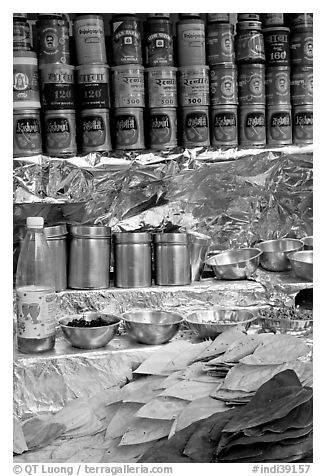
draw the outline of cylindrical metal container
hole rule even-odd
[[[40,101],[38,69],[37,54],[31,51],[14,51],[13,64],[13,105],[14,109],[20,108],[24,109],[37,108],[41,108]]]
[[[265,109],[265,105],[248,105],[246,106],[240,106],[239,111],[239,144],[242,146],[247,146],[251,147],[260,146],[264,146],[266,143],[266,128]]]
[[[45,64],[40,66],[41,88],[41,105],[46,109],[75,109],[74,81],[74,66],[70,65],[56,64]]]
[[[240,64],[238,70],[238,96],[240,105],[261,104],[265,104],[265,66],[262,64]]]
[[[148,19],[153,18],[164,18],[168,19],[170,18],[170,14],[168,13],[148,13],[147,16]]]
[[[107,64],[107,59],[105,43],[105,36],[104,23],[102,18],[100,15],[88,14],[78,15],[74,23],[74,35],[76,50],[77,61],[78,65],[89,64]]]
[[[154,251],[155,273],[155,285],[186,285],[191,283],[190,247],[188,240],[188,235],[185,233],[158,233],[154,235]]]
[[[313,67],[307,66],[300,67],[296,67],[291,70],[291,101],[293,105],[313,104]]]
[[[149,108],[166,107],[173,108],[178,106],[177,93],[177,68],[173,67],[157,67],[146,69],[146,90],[148,95],[147,100],[147,104]]]
[[[219,105],[231,104],[233,105],[238,103],[237,69],[235,65],[231,63],[222,64],[216,65],[210,67],[210,101],[212,106]]]
[[[291,16],[291,27],[299,25],[302,26],[312,26],[313,22],[313,13],[292,13]]]
[[[261,22],[257,21],[245,21],[237,23],[237,34],[235,40],[235,54],[237,63],[265,63],[265,58],[264,37],[261,29],[262,27]]]
[[[177,37],[178,59],[178,66],[206,65],[205,38],[205,26],[204,21],[199,18],[198,19],[188,18],[180,20],[177,24]]]
[[[260,15],[263,26],[264,27],[284,26],[284,14],[282,13],[261,13]]]
[[[294,144],[309,144],[313,143],[313,107],[310,103],[309,105],[299,105],[293,106],[292,110],[293,124],[293,140]]]
[[[77,81],[78,101],[80,109],[93,108],[102,108],[107,109],[111,106],[110,101],[109,65],[93,64],[95,65],[83,65],[77,66]]]
[[[115,142],[115,148],[121,150],[132,150],[143,149],[145,148],[144,137],[143,108],[118,108],[114,110],[114,120]]]
[[[44,231],[49,248],[52,255],[54,268],[55,282],[55,291],[59,292],[65,290],[67,287],[67,249],[66,238],[67,232],[66,225],[64,224],[62,225],[52,226],[48,227],[44,227]]]
[[[40,111],[37,109],[20,109],[18,110],[14,110],[13,121],[13,157],[22,157],[42,154],[42,143],[40,119]]]
[[[290,29],[286,27],[278,27],[270,27],[263,30],[264,35],[266,63],[270,66],[290,66],[290,44],[289,40],[290,34]]]
[[[266,119],[267,127],[266,125],[267,137],[267,144],[273,146],[280,146],[290,144],[292,144],[292,130],[291,109],[291,105],[275,105],[273,106],[267,106],[266,111]]]
[[[44,124],[45,144],[46,152],[49,156],[56,157],[66,157],[76,155],[77,151],[76,138],[76,129],[75,110],[51,110],[49,111],[45,111],[44,116]]]
[[[100,108],[101,109],[86,109],[81,111],[80,118],[81,137],[82,145],[82,153],[96,152],[101,151],[111,151],[112,149],[110,131],[109,110]]]
[[[210,65],[225,63],[234,63],[235,59],[234,41],[233,32],[233,25],[227,23],[223,23],[215,22],[213,23],[209,23],[207,27],[206,43],[207,55],[207,63]]]
[[[307,27],[299,25],[296,27],[291,29],[290,42],[291,66],[313,66],[313,27]]]
[[[69,288],[78,289],[99,289],[108,288],[110,284],[109,280],[110,260],[110,228],[105,226],[95,226],[77,225],[71,227],[70,231],[71,237],[69,255],[69,265],[68,284]]]
[[[238,13],[237,18],[238,22],[251,21],[260,21],[260,14],[254,13]]]
[[[211,145],[216,147],[225,146],[233,147],[238,145],[238,130],[237,109],[238,109],[236,105],[220,105],[211,107]]]
[[[197,147],[210,146],[209,119],[209,110],[208,106],[191,106],[187,107],[181,108],[181,138],[182,146],[186,148]]]
[[[145,63],[147,67],[166,66],[174,66],[173,49],[173,35],[172,22],[168,19],[160,17],[158,18],[149,18],[145,25],[145,48],[146,58]]]
[[[29,51],[31,48],[30,30],[30,26],[27,20],[26,14],[13,14],[13,51]]]
[[[227,13],[207,13],[207,17],[206,15],[207,21],[209,23],[217,22],[222,23],[229,23],[230,19],[230,15]]]
[[[281,105],[290,104],[290,67],[281,66],[281,67],[266,67],[265,81],[266,103],[268,105]]]
[[[113,234],[114,260],[115,269],[114,274],[115,286],[124,288],[137,287],[144,287],[151,286],[152,282],[152,253],[151,248],[152,238],[150,233],[134,233],[122,232]]]
[[[120,15],[114,15],[112,21],[112,64],[115,66],[131,64],[142,64],[142,50],[141,39],[140,22],[138,18],[131,14],[124,14]]]
[[[69,33],[68,23],[61,14],[61,18],[56,15],[49,14],[44,16],[44,14],[39,16],[36,25],[37,29],[38,45],[38,50],[39,64],[55,63],[70,64]]]
[[[201,277],[204,266],[207,253],[209,247],[212,239],[208,236],[200,233],[193,232],[188,234],[188,239],[190,250],[191,276],[191,281],[199,281]]]
[[[176,108],[152,108],[148,110],[148,123],[149,137],[149,146],[151,149],[160,150],[177,147],[177,112]]]
[[[198,66],[192,66],[180,67],[178,71],[179,100],[178,105],[182,107],[189,106],[200,105],[204,106],[209,105],[210,101],[209,88],[209,67],[204,65],[200,65]]]
[[[145,98],[144,75],[144,67],[140,65],[124,65],[120,66],[112,67],[113,79],[113,89],[114,95],[113,99],[114,107],[118,108],[137,107],[141,108],[145,106]]]

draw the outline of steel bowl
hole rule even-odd
[[[313,328],[313,319],[296,319],[280,318],[276,318],[258,317],[257,321],[265,331],[284,334],[289,334],[297,336],[301,336],[307,334],[311,332]]]
[[[111,341],[117,332],[121,319],[114,315],[97,312],[87,312],[83,314],[73,315],[59,319],[59,323],[61,327],[64,336],[70,343],[74,347],[84,349],[94,349],[103,347]],[[74,327],[66,325],[73,319],[85,319],[87,322],[97,318],[100,317],[108,323],[108,326],[92,327]]]
[[[292,252],[302,250],[304,245],[302,241],[297,239],[285,238],[280,239],[270,240],[259,243],[255,245],[262,253],[260,257],[260,265],[265,269],[269,271],[286,271],[291,269],[291,264],[287,256]]]
[[[245,279],[251,276],[258,267],[261,251],[255,248],[244,248],[227,251],[225,251],[213,256],[206,260],[206,264],[212,267],[216,277],[220,279],[231,280]]]
[[[127,333],[134,339],[141,343],[153,345],[162,344],[169,341],[178,331],[183,318],[179,315],[175,313],[158,310],[141,310],[137,311],[124,313],[122,317]]]
[[[302,279],[306,281],[313,281],[313,250],[304,250],[302,251],[298,251],[290,254],[288,258],[289,258],[291,265],[292,271],[295,277]]]
[[[304,244],[304,250],[313,250],[313,236],[307,236],[300,239]]]
[[[193,330],[200,337],[204,339],[210,338],[213,339],[219,334],[233,326],[243,324],[246,330],[252,324],[250,323],[256,319],[256,317],[252,312],[240,309],[220,309],[216,310],[199,310],[189,315],[184,321],[189,329]]]

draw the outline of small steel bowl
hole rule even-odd
[[[225,251],[210,257],[206,262],[206,264],[212,267],[216,277],[220,279],[231,280],[245,279],[251,276],[258,267],[261,251],[255,248],[244,248],[227,251]]]
[[[193,313],[187,317],[184,321],[188,327],[196,333],[200,337],[204,339],[210,338],[213,339],[218,335],[231,327],[241,324],[243,324],[247,330],[251,324],[256,318],[252,312],[240,309],[220,309],[216,310],[200,310]]]
[[[292,271],[295,277],[302,279],[306,281],[313,281],[313,250],[304,250],[302,251],[298,251],[290,254],[288,258],[289,258],[291,265]]]
[[[269,271],[286,271],[291,269],[291,264],[288,258],[289,253],[303,249],[304,244],[301,240],[288,238],[282,238],[280,239],[270,240],[259,243],[255,245],[262,253],[260,257],[260,265],[265,269]]]
[[[169,341],[178,331],[183,318],[179,315],[175,313],[157,310],[140,310],[138,311],[124,313],[122,317],[126,330],[130,336],[139,342],[146,344],[153,345],[162,344]]]
[[[59,319],[59,323],[61,327],[64,337],[70,342],[73,347],[84,349],[94,349],[103,347],[111,341],[117,332],[121,319],[114,315],[97,312],[87,312],[83,314],[73,315]],[[108,322],[108,326],[92,327],[76,327],[68,326],[67,324],[74,319],[85,319],[87,322],[97,318],[99,317]]]
[[[307,236],[300,239],[304,244],[304,250],[313,250],[313,236]]]
[[[262,327],[265,331],[284,334],[289,334],[297,336],[301,336],[307,334],[311,332],[313,328],[313,319],[296,319],[280,318],[276,318],[258,317],[257,321]]]

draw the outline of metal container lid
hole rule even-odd
[[[73,237],[95,238],[93,239],[102,238],[109,238],[110,236],[110,228],[106,226],[100,226],[96,225],[92,226],[82,225],[75,225],[70,227],[70,232]]]
[[[186,233],[158,233],[154,235],[154,241],[155,243],[159,243],[184,244],[188,244],[188,234]]]
[[[63,236],[67,234],[68,233],[67,230],[66,224],[62,224],[60,225],[44,227],[44,232],[47,239],[49,239]]]
[[[262,22],[258,21],[244,21],[242,22],[238,22],[237,25],[237,31],[248,30],[261,30],[262,28]]]
[[[274,25],[276,26],[272,26],[264,28],[263,29],[263,33],[267,33],[276,31],[287,32],[289,33],[290,32],[290,28],[284,26],[280,26]]]
[[[197,243],[203,245],[209,245],[211,242],[211,237],[207,235],[201,233],[195,232],[190,232],[188,235],[189,238],[188,238],[191,243]]]
[[[137,69],[141,71],[144,71],[145,67],[139,64],[126,64],[124,65],[115,66],[111,67],[112,72],[117,71],[124,71],[133,70]]]
[[[13,56],[15,61],[15,58],[22,58],[26,57],[35,59],[36,61],[37,59],[37,53],[33,51],[28,51],[22,50],[24,51],[13,51]]]
[[[170,13],[148,13],[147,16],[148,19],[169,19],[170,17]]]
[[[113,241],[116,243],[126,244],[127,243],[139,243],[144,244],[151,243],[152,241],[152,236],[150,233],[144,232],[118,232],[113,234]]]
[[[233,63],[229,62],[224,62],[226,63],[215,64],[217,65],[211,65],[210,68],[210,72],[211,70],[220,69],[237,69],[237,65]]]

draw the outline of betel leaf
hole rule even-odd
[[[153,441],[168,436],[171,428],[172,422],[171,420],[159,420],[144,418],[135,418],[128,427],[124,433],[121,440],[120,445],[132,445],[144,443],[149,441]]]
[[[188,426],[193,422],[202,420],[216,413],[220,412],[224,412],[228,410],[228,409],[224,402],[219,401],[212,398],[208,396],[200,398],[194,400],[181,411],[177,418],[176,431],[179,431]]]
[[[174,420],[180,413],[189,403],[188,401],[172,397],[158,397],[153,399],[146,404],[137,411],[136,415],[137,417],[157,419],[170,420]]]
[[[174,358],[180,353],[184,352],[188,347],[193,345],[191,343],[183,340],[179,340],[172,342],[165,345],[161,348],[157,350],[140,365],[134,372],[135,373],[157,375],[164,373],[164,367]]]
[[[34,449],[41,448],[48,445],[50,443],[65,432],[66,427],[62,424],[52,422],[50,418],[33,417],[32,419],[26,420],[22,426],[22,428],[26,443],[29,450]]]
[[[105,439],[113,439],[117,437],[122,436],[127,429],[131,422],[136,419],[135,415],[137,411],[141,408],[142,404],[131,402],[123,403],[108,425],[106,432]]]
[[[235,326],[218,335],[210,345],[201,353],[195,358],[194,362],[200,361],[204,361],[209,360],[225,352],[230,345],[245,334],[243,333],[244,328],[242,327]]]
[[[170,396],[190,401],[203,397],[208,396],[216,387],[216,383],[210,383],[184,380],[169,387],[158,396]]]

